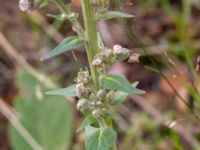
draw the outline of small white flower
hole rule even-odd
[[[131,63],[138,63],[139,62],[140,54],[134,53],[129,57],[128,62]]]
[[[122,53],[123,53],[123,49],[122,46],[118,45],[114,45],[113,48],[113,53],[114,55],[118,55]]]
[[[28,0],[20,0],[19,3],[19,7],[21,11],[29,11],[33,8],[33,4]]]
[[[94,59],[92,63],[92,66],[96,67],[101,65],[102,64],[102,60],[98,58],[96,59]]]
[[[83,83],[78,83],[76,86],[76,91],[78,95],[79,96],[80,96],[84,93],[85,89],[85,88]]]

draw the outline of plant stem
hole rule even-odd
[[[92,77],[93,82],[97,90],[98,88],[99,90],[99,84],[98,79],[99,75],[97,71],[97,70],[92,67],[92,62],[94,57],[99,51],[97,37],[96,21],[94,15],[94,13],[91,2],[90,0],[81,0],[82,6],[83,15],[84,19],[85,32],[87,41],[86,42],[85,46],[87,54],[89,64]]]
[[[79,22],[76,18],[72,18],[68,17],[69,21],[72,23],[73,27],[73,28],[81,38],[84,38],[85,37],[83,28],[82,27]],[[61,12],[67,16],[71,15],[72,12],[69,10],[68,6],[63,3],[63,1],[59,0],[54,0],[54,2],[58,7],[61,11]]]
[[[86,42],[85,46],[89,63],[91,73],[93,82],[97,90],[98,88],[99,90],[99,84],[98,79],[99,75],[97,71],[97,70],[92,67],[92,63],[94,56],[98,53],[99,49],[98,48],[97,35],[96,22],[93,14],[94,14],[90,0],[82,0],[82,7],[84,20],[85,28],[85,32],[76,18],[68,18],[72,24],[74,29],[81,38],[86,38],[87,41]],[[58,6],[62,13],[68,16],[72,13],[71,12],[67,6],[60,0],[54,0],[55,4]]]
[[[96,25],[96,21],[94,15],[94,13],[91,2],[90,0],[82,0],[82,8],[84,20],[85,30],[86,37],[87,41],[85,45],[86,50],[90,67],[90,69],[94,85],[95,85],[96,89],[99,89],[99,80],[98,82],[99,75],[97,71],[97,70],[92,67],[92,62],[95,55],[99,52],[98,43],[97,32]],[[105,122],[104,118],[100,118],[99,123],[100,127],[105,127],[107,126]],[[116,143],[114,143],[111,149],[112,150],[117,150],[116,145]]]

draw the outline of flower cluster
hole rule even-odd
[[[105,73],[110,66],[116,62],[121,61],[128,59],[128,62],[131,63],[135,62],[139,62],[139,54],[131,54],[130,50],[126,49],[119,45],[114,45],[112,49],[107,48],[103,48],[94,58],[92,64],[93,67],[97,68],[97,70],[101,73]]]
[[[77,103],[77,109],[81,111],[82,113],[91,114],[96,118],[100,117],[104,117],[109,107],[109,105],[112,105],[116,96],[116,91],[109,90],[102,88],[101,89],[97,91],[94,86],[92,82],[91,77],[88,70],[87,69],[85,70],[81,70],[79,71],[76,79],[75,80],[77,84],[76,87],[76,92],[78,96],[79,99]],[[127,59],[130,63],[139,61],[139,55],[137,54],[131,54],[129,50],[119,45],[115,45],[112,49],[106,48],[104,48],[95,56],[93,60],[92,65],[94,67],[99,71],[101,75],[99,79],[105,75],[108,68],[113,64],[118,61],[122,61]]]
[[[75,81],[77,82],[76,91],[77,94],[79,99],[77,103],[77,109],[81,111],[83,113],[90,113],[96,117],[99,117],[106,113],[106,106],[104,102],[104,101],[106,98],[107,91],[103,89],[96,91],[92,84],[91,77],[88,70],[80,70],[78,73],[78,75]]]

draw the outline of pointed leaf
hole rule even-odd
[[[128,14],[122,12],[114,11],[108,11],[106,12],[105,12],[99,15],[98,18],[100,19],[107,20],[117,18],[133,18],[136,16]]]
[[[72,85],[66,88],[55,90],[45,92],[45,94],[51,95],[55,95],[70,96],[77,96],[76,89],[76,84]]]
[[[84,40],[79,38],[80,37],[74,36],[66,38],[60,43],[60,44],[46,55],[41,59],[43,60],[48,59],[56,56],[71,50],[78,48],[84,44]]]
[[[77,130],[77,132],[80,132],[86,128],[86,126],[90,125],[96,121],[96,119],[91,115],[90,115],[86,117],[80,126]]]
[[[117,137],[117,135],[115,131],[113,129],[109,128],[96,128],[91,126],[87,126],[85,130],[86,140],[86,149],[89,150],[109,150],[115,141]]]
[[[132,86],[126,78],[122,76],[114,75],[108,74],[110,75],[106,75],[102,77],[101,78],[100,80],[101,86],[107,89],[121,91],[131,94],[144,94],[145,92],[136,88]]]
[[[128,96],[128,93],[122,91],[118,91],[116,92],[115,93],[115,97],[112,102],[113,105],[118,105],[123,103],[127,100]],[[132,83],[132,87],[136,88],[136,86],[137,86],[139,82],[137,80],[136,82]]]
[[[117,91],[115,94],[115,96],[112,102],[113,105],[117,105],[121,104],[126,101],[128,97],[128,93],[120,91]]]

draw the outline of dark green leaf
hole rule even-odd
[[[85,140],[86,144],[86,149],[89,150],[109,150],[115,141],[117,137],[117,135],[115,131],[113,129],[109,128],[96,128],[91,126],[87,126],[85,129],[86,141]]]
[[[56,56],[71,50],[78,48],[84,44],[84,40],[79,38],[80,37],[74,36],[66,38],[60,43],[60,44],[46,55],[41,59],[43,60],[48,59]]]
[[[72,85],[66,88],[55,90],[45,92],[45,94],[51,95],[55,95],[70,96],[77,96],[76,89],[76,84]]]
[[[110,75],[106,75],[102,77],[101,78],[100,80],[101,86],[107,89],[121,91],[131,94],[144,94],[145,92],[136,88],[132,86],[126,78],[122,76],[114,75],[108,74]]]
[[[115,93],[115,97],[112,102],[112,104],[116,105],[124,103],[127,99],[128,95],[128,93],[120,91],[116,91]],[[136,86],[137,86],[139,82],[137,81],[133,83],[132,82],[132,87],[136,88]]]
[[[20,89],[20,94],[15,101],[14,107],[19,114],[17,117],[20,122],[37,142],[39,143],[44,150],[64,150],[68,149],[71,143],[72,133],[72,121],[68,107],[68,103],[64,98],[60,97],[53,96],[43,95],[43,91],[48,90],[33,77],[29,73],[25,72],[20,72],[17,77],[17,84]],[[17,150],[33,150],[27,142],[12,125],[9,128],[9,136],[12,147],[12,149]]]
[[[81,125],[77,130],[77,132],[80,132],[86,128],[86,126],[90,125],[96,121],[96,120],[92,115],[88,115],[84,120]]]
[[[105,12],[99,15],[98,18],[100,19],[107,20],[117,18],[133,18],[136,16],[128,14],[122,12],[114,11],[108,11],[106,12]]]

